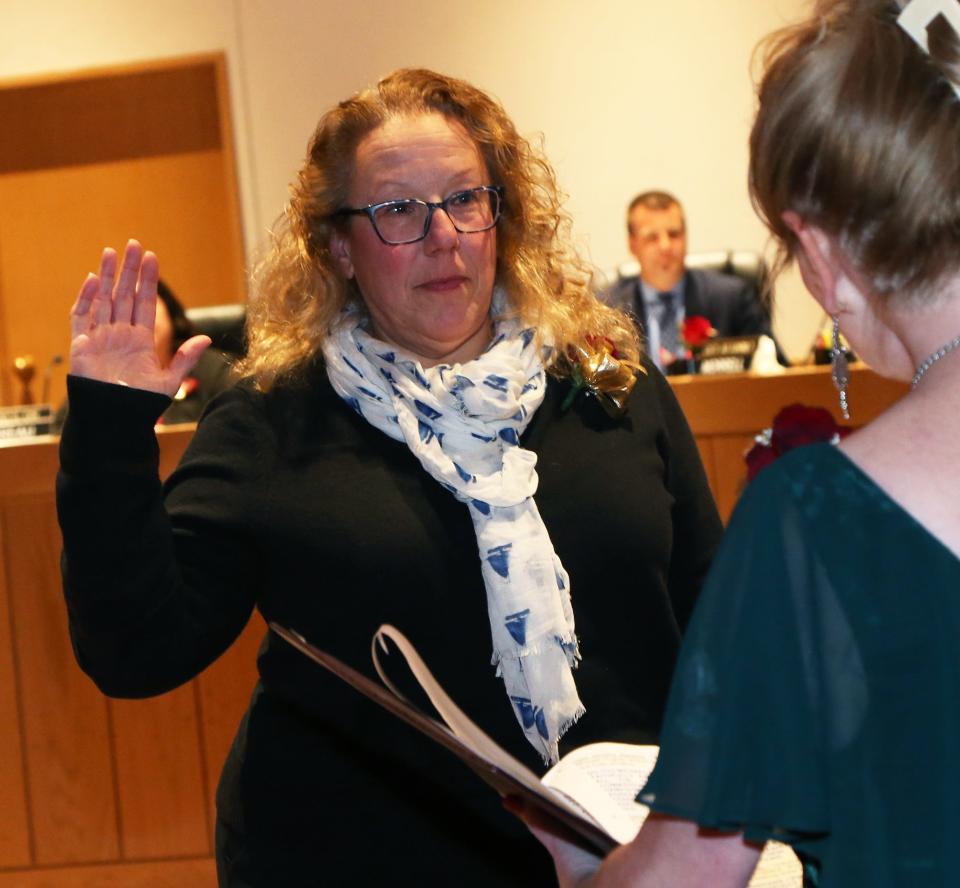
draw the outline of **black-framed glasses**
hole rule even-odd
[[[343,208],[335,212],[333,216],[365,215],[369,218],[376,233],[382,242],[388,245],[399,245],[417,242],[425,238],[429,231],[434,212],[440,208],[444,211],[457,231],[464,234],[477,233],[491,229],[496,225],[501,213],[504,193],[503,186],[486,185],[456,192],[437,202],[429,202],[416,199],[393,200],[358,208]]]

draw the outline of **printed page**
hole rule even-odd
[[[542,779],[542,784],[555,788],[588,810],[601,827],[622,844],[633,840],[650,809],[634,800],[653,770],[659,750],[657,746],[614,743],[596,743],[573,751],[565,756]],[[802,888],[802,870],[798,860],[789,846],[769,841],[765,847],[748,888]]]
[[[765,846],[757,867],[749,884],[749,888],[802,888],[802,867],[792,849],[785,845],[777,842],[768,842]]]
[[[559,790],[589,810],[602,827],[620,843],[629,842],[635,836],[648,812],[648,808],[634,800],[653,768],[658,752],[658,746],[609,743],[592,744],[572,751],[563,757],[542,779],[543,784]]]

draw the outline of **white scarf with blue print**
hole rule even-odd
[[[363,331],[359,317],[349,319],[323,344],[327,370],[333,388],[365,420],[394,439],[405,442],[428,473],[468,507],[476,532],[493,639],[493,660],[527,739],[550,764],[558,760],[558,739],[584,712],[571,672],[579,659],[567,574],[555,552],[533,497],[537,487],[536,455],[520,446],[518,440],[545,396],[546,375],[533,330],[521,330],[515,322],[501,322],[491,345],[473,362],[422,369],[420,363]]]

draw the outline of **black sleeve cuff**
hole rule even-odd
[[[72,474],[135,471],[142,470],[144,458],[155,462],[158,458],[158,447],[154,430],[157,420],[172,401],[168,396],[131,387],[68,375],[67,386],[69,408],[61,435],[60,456],[62,469]]]

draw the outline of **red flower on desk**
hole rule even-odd
[[[828,410],[795,403],[781,409],[774,419],[772,427],[766,429],[756,437],[754,446],[745,454],[748,472],[748,481],[752,480],[760,471],[780,456],[796,447],[819,442],[837,442],[853,430],[848,427],[839,425]]]
[[[681,339],[689,350],[696,350],[706,343],[711,337],[715,336],[717,332],[706,317],[695,315],[684,318],[681,329]]]

